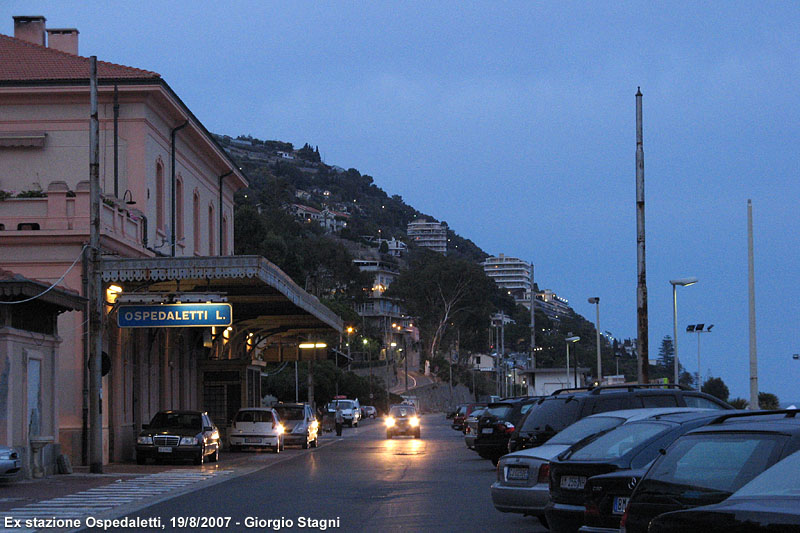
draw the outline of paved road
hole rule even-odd
[[[331,521],[317,523],[333,530],[350,532],[373,531],[520,531],[545,532],[535,519],[497,512],[492,505],[488,488],[495,475],[493,466],[465,448],[461,434],[450,429],[442,414],[423,417],[422,440],[401,437],[386,441],[381,421],[365,422],[360,428],[346,429],[343,437],[330,439],[316,450],[286,450],[279,460],[256,472],[220,482],[134,512],[129,517],[160,518],[167,531],[175,530],[169,517],[232,517],[226,527],[212,529],[226,531],[298,531],[302,518]],[[188,525],[183,531],[196,531],[202,528]]]

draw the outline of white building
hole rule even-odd
[[[531,284],[531,263],[522,260],[514,257],[507,257],[502,254],[496,257],[491,257],[482,263],[485,274],[492,279],[501,288],[507,291],[509,295],[513,296],[516,302],[525,305],[529,307]]]
[[[534,370],[529,369],[518,371],[525,381],[527,388],[527,394],[532,396],[541,395],[550,395],[556,390],[575,387],[576,380],[579,387],[584,387],[591,373],[590,369],[585,367],[578,367],[576,376],[576,369],[572,366],[568,375],[565,367],[560,368],[538,368]]]
[[[447,253],[447,225],[443,223],[433,222],[426,219],[410,222],[407,227],[407,234],[410,241],[421,247],[430,249],[440,253]]]

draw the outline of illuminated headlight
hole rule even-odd
[[[179,445],[194,445],[198,444],[197,439],[194,437],[181,437]]]
[[[411,417],[409,421],[411,426],[414,427],[420,426],[419,425],[420,422],[418,417],[414,416],[412,417]]]
[[[283,425],[279,424],[276,427],[276,431],[279,436],[285,432],[285,429]]]
[[[153,440],[151,436],[139,436],[137,439],[137,444],[151,445],[153,444]]]
[[[392,417],[387,417],[385,421],[386,426],[389,427],[394,426],[395,424],[395,419]]]

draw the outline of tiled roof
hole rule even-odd
[[[71,54],[0,34],[0,81],[68,80],[84,80],[89,78],[89,58]],[[135,79],[160,78],[159,74],[154,72],[106,62],[97,60],[98,79],[106,78],[111,79]]]

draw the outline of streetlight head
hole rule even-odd
[[[576,342],[580,340],[580,337],[578,336],[573,336],[571,337],[567,337],[565,340],[566,342],[571,343]]]
[[[686,278],[682,278],[673,280],[670,280],[670,284],[674,286],[678,285],[681,286],[689,286],[697,283],[698,279],[695,277],[690,277]]]
[[[694,332],[695,330],[695,325],[688,325],[686,329],[687,332]]]
[[[588,299],[588,303],[593,304],[599,304],[600,298],[598,297],[591,297],[589,298]]]
[[[715,324],[713,324],[709,325],[706,329],[706,332],[710,332],[714,325]]]

